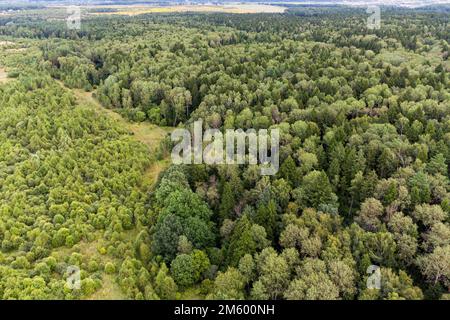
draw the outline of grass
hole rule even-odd
[[[158,146],[160,142],[167,134],[171,132],[172,129],[169,127],[161,127],[144,122],[138,123],[131,123],[127,122],[126,127],[133,133],[135,138],[139,141],[147,145],[150,149],[154,149]]]
[[[153,163],[148,167],[143,176],[142,184],[142,188],[146,190],[150,190],[155,184],[157,181],[159,174],[163,171],[170,165],[170,161],[168,159],[164,159],[164,160],[157,161]]]
[[[205,297],[200,291],[200,285],[196,285],[187,289],[180,294],[179,300],[203,300],[206,298]]]
[[[103,274],[102,281],[102,287],[97,291],[86,299],[89,300],[127,300],[127,297],[123,293],[119,286],[114,280],[112,275]]]
[[[123,118],[121,115],[110,109],[105,108],[93,97],[93,93],[78,89],[70,89],[74,94],[79,104],[90,105],[94,106],[96,111],[109,117],[114,120],[119,122],[125,128],[132,132],[135,139],[141,142],[149,147],[150,151],[153,151],[159,144],[159,142],[173,129],[170,127],[160,127],[147,122],[133,123]]]
[[[376,58],[379,61],[392,64],[392,65],[397,67],[408,66],[414,66],[413,69],[420,68],[424,66],[426,67],[428,63],[435,67],[440,64],[444,64],[448,71],[450,65],[450,61],[443,61],[443,54],[441,44],[435,43],[428,52],[421,54],[412,52],[405,49],[396,49],[395,52],[384,48]]]
[[[0,84],[5,83],[13,79],[9,78],[8,79],[8,75],[6,69],[0,67]]]
[[[118,262],[117,259],[111,257],[106,254],[100,254],[99,249],[108,246],[102,239],[102,233],[98,232],[95,236],[96,240],[90,242],[82,241],[71,248],[63,247],[53,252],[52,255],[61,258],[69,256],[75,252],[80,253],[83,257],[87,257],[91,260],[95,260],[104,264],[108,262]],[[123,293],[118,284],[114,280],[114,276],[102,272],[102,287],[90,296],[85,298],[89,300],[126,300],[127,298]],[[125,238],[131,238],[137,234],[133,229],[132,231],[127,231],[124,235]]]

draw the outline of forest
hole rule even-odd
[[[366,10],[343,7],[316,7],[292,6],[283,14],[168,13],[127,16],[86,16],[79,30],[70,30],[63,19],[50,18],[47,11],[0,16],[0,67],[9,77],[0,83],[0,299],[121,299],[386,300],[450,299],[450,67],[449,54],[450,32],[449,7],[414,9],[385,8],[380,29],[368,29]],[[280,169],[275,176],[261,176],[259,165],[170,165],[172,143],[169,132],[175,128],[189,128],[195,120],[203,120],[204,129],[280,129]],[[165,129],[166,135],[144,144],[140,127]],[[80,268],[81,288],[74,291],[67,283],[69,265]],[[380,268],[380,288],[368,287],[369,268]],[[146,173],[157,167],[154,180]]]

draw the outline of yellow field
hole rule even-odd
[[[15,45],[15,43],[10,41],[0,41],[0,46],[6,46]]]
[[[280,13],[284,12],[286,8],[278,6],[269,5],[247,4],[228,4],[223,5],[180,5],[159,7],[157,6],[103,6],[87,7],[89,13],[89,9],[114,9],[117,11],[109,12],[90,12],[90,14],[97,15],[127,15],[131,16],[136,15],[152,13],[163,13],[186,12],[213,12],[236,13],[260,13],[264,12],[269,13]]]

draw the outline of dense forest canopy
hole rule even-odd
[[[449,59],[450,25],[448,9],[384,9],[381,29],[369,30],[366,25],[367,15],[362,9],[293,6],[284,14],[153,14],[134,16],[89,16],[82,20],[81,30],[68,30],[64,19],[47,19],[46,13],[0,17],[0,67],[5,68],[11,79],[0,85],[0,299],[66,299],[103,298],[160,299],[448,299],[450,286],[450,107]],[[99,114],[92,104],[79,102],[83,91],[130,123],[167,127],[187,127],[200,118],[206,128],[229,129],[280,129],[280,170],[275,176],[261,176],[257,165],[173,165],[163,170],[154,184],[145,183],[147,169],[156,161],[167,158],[172,146],[169,135],[151,152],[109,112]],[[81,268],[81,290],[72,290],[66,283],[68,265]],[[381,289],[367,288],[368,268],[374,265],[381,268]]]

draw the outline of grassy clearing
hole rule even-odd
[[[180,295],[179,300],[204,300],[205,298],[204,294],[201,293],[200,286],[194,286],[192,287],[187,289],[183,292]]]
[[[127,300],[127,298],[123,293],[118,285],[115,283],[112,275],[104,274],[102,278],[102,287],[97,291],[89,297],[88,296],[87,300]]]
[[[148,122],[134,123],[129,122],[120,115],[112,110],[104,108],[93,96],[91,92],[86,92],[79,89],[72,89],[79,103],[82,104],[93,105],[97,112],[106,115],[115,121],[117,121],[128,130],[133,133],[134,138],[147,146],[150,154],[152,155],[158,146],[161,140],[174,129],[170,127],[161,127],[148,123]],[[157,180],[160,173],[169,166],[170,163],[168,159],[165,159],[157,161],[155,160],[146,170],[143,176],[142,186],[145,190],[149,190]]]
[[[100,252],[106,249],[107,244],[103,241],[101,232],[95,235],[96,240],[91,242],[82,241],[71,248],[63,247],[52,253],[53,256],[61,258],[69,256],[75,252],[80,254],[84,257],[88,257],[90,260],[94,260],[102,263],[103,264],[110,262],[116,264],[120,261],[105,254],[101,254]],[[114,275],[110,275],[102,272],[102,287],[90,296],[85,298],[88,300],[126,300],[127,298],[123,293],[118,284],[114,280]],[[133,229],[132,231],[128,231],[124,234],[124,238],[131,238],[137,234]]]
[[[121,115],[110,109],[105,108],[93,97],[92,92],[88,92],[78,89],[71,89],[77,99],[79,104],[91,105],[94,106],[96,111],[107,116],[116,121],[133,133],[135,139],[143,143],[148,146],[150,152],[154,151],[161,141],[173,129],[170,127],[160,127],[146,122],[136,123],[132,123],[123,118]]]
[[[100,103],[93,97],[92,92],[87,92],[83,90],[79,89],[68,89],[73,92],[77,100],[78,104],[83,105],[92,105],[98,113],[105,115],[106,115],[111,119],[115,121],[121,122],[122,125],[126,126],[125,120],[117,113],[112,110],[102,107]],[[58,81],[63,87],[64,85],[61,81]]]
[[[163,171],[170,165],[170,161],[168,159],[164,159],[164,160],[157,161],[153,163],[148,167],[143,176],[142,184],[142,188],[149,190],[154,186],[157,181],[159,174]]]
[[[172,129],[169,127],[161,127],[144,122],[138,123],[131,123],[127,122],[126,127],[133,133],[135,138],[139,141],[147,145],[150,150],[154,150],[158,146],[160,142],[167,134],[171,132]]]
[[[420,54],[408,51],[405,49],[398,49],[394,51],[385,49],[384,48],[381,52],[377,57],[378,61],[388,63],[394,66],[399,67],[411,65],[416,66],[423,66],[427,67],[428,64],[433,66],[437,66],[440,64],[444,64],[448,71],[450,66],[450,61],[443,61],[443,50],[441,45],[437,44],[433,45],[429,51],[423,54]]]

